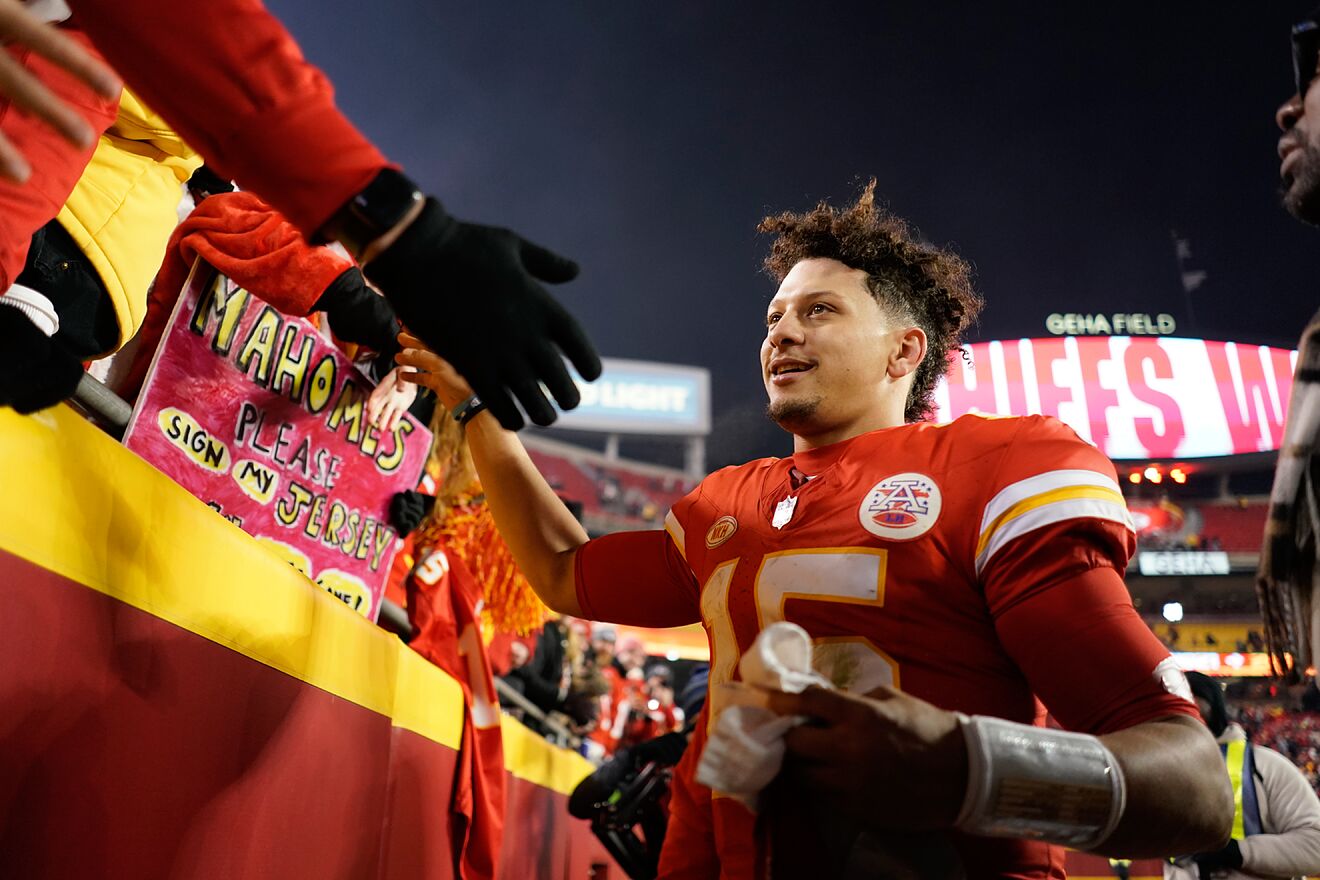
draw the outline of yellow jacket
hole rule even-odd
[[[132,92],[124,89],[115,123],[103,134],[91,160],[57,218],[98,271],[114,305],[119,324],[119,348],[136,333],[145,313],[147,291],[161,264],[168,239],[178,222],[177,209],[182,196],[180,187],[202,163],[202,158]]]

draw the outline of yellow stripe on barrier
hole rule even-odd
[[[542,787],[567,795],[572,792],[579,782],[595,770],[594,765],[576,753],[554,746],[522,725],[507,720],[502,726],[502,742],[506,769],[516,777]]]
[[[0,548],[393,720],[396,725],[456,750],[460,747],[464,714],[462,690],[456,681],[306,579],[169,479],[62,405],[25,418],[0,407],[0,456],[4,474],[0,492]]]

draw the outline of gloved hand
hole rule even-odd
[[[1238,840],[1231,838],[1226,846],[1215,852],[1198,854],[1192,857],[1198,868],[1199,877],[1203,880],[1209,880],[1216,871],[1238,869],[1243,866],[1243,859]]]
[[[392,366],[393,356],[399,349],[397,338],[400,328],[393,309],[387,300],[368,287],[360,269],[350,266],[329,285],[312,309],[326,312],[332,330],[339,339],[367,346],[381,355],[384,361]]]
[[[83,374],[81,362],[39,329],[30,319],[17,309],[9,306],[0,306],[0,406],[11,406],[19,413],[27,414],[49,407],[72,396]]]
[[[599,355],[575,320],[537,282],[564,283],[578,276],[578,265],[505,229],[462,222],[448,216],[438,201],[429,198],[420,214],[387,249],[365,267],[366,276],[384,292],[407,327],[455,367],[504,427],[515,431],[524,425],[514,401],[515,396],[535,424],[549,425],[557,415],[537,383],[544,383],[562,409],[571,409],[581,397],[560,355],[564,353],[584,379],[593,380],[601,374]]]
[[[389,512],[390,523],[400,537],[406,536],[417,528],[434,507],[435,497],[417,491],[407,490],[395,494],[391,500]]]

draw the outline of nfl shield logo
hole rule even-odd
[[[935,524],[941,510],[941,495],[938,487],[930,477],[916,473],[903,473],[888,477],[876,484],[865,496],[859,509],[859,522],[869,532],[884,539],[904,541],[921,536]]]

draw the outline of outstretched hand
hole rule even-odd
[[[379,430],[390,431],[397,429],[403,417],[416,398],[417,385],[406,381],[403,377],[407,371],[400,367],[395,367],[384,377],[368,397],[366,405],[366,413],[368,422]]]
[[[18,0],[0,0],[0,43],[22,45],[67,71],[105,98],[117,97],[122,87],[120,80],[109,68],[56,28],[35,17]],[[0,52],[0,93],[10,99],[15,106],[43,121],[70,143],[85,147],[94,141],[96,133],[76,111],[57,97],[17,60],[7,52]],[[0,135],[0,177],[19,183],[25,182],[31,172],[27,160],[11,142]]]
[[[399,377],[401,381],[424,386],[432,390],[443,405],[452,411],[473,394],[472,388],[450,363],[428,348],[421,339],[405,331],[399,334],[398,341],[402,349],[395,357],[396,362],[407,369],[400,371]]]
[[[515,398],[537,425],[550,425],[558,415],[540,387],[544,385],[563,409],[577,406],[580,395],[563,359],[565,355],[585,380],[596,379],[602,371],[599,356],[577,322],[544,289],[541,283],[564,283],[577,277],[578,265],[505,229],[462,222],[448,216],[437,201],[429,198],[419,216],[365,268],[366,275],[383,290],[402,320],[430,349],[454,365],[504,427],[515,431],[524,425]]]
[[[955,714],[886,686],[862,696],[812,686],[799,694],[769,692],[768,707],[779,714],[806,716],[809,720],[785,735],[787,754],[784,771],[790,782],[831,803],[858,821],[860,827],[884,830],[930,830],[951,828],[963,803],[967,784],[968,768],[965,741]]]

